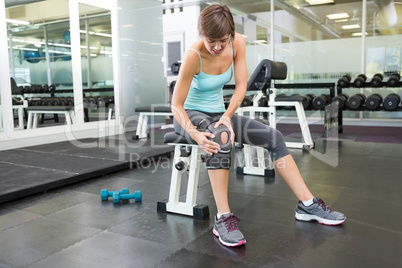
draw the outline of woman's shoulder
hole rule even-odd
[[[186,53],[190,51],[193,52],[189,54],[197,54],[197,52],[201,54],[202,46],[203,42],[202,44],[201,40],[198,40],[192,44],[186,51]]]
[[[203,44],[201,40],[198,40],[190,46],[190,48],[186,50],[185,57],[190,59],[193,60],[199,61],[199,57],[202,56],[202,46]]]
[[[243,35],[238,33],[235,33],[235,37],[234,37],[232,42],[234,54],[235,58],[237,54],[240,51],[245,51],[246,45],[245,39]]]
[[[199,73],[200,65],[200,54],[201,47],[197,45],[197,42],[192,45],[191,45],[189,49],[187,49],[184,55],[183,64],[184,65],[186,66],[187,70],[192,70],[191,72],[195,74],[198,73]]]
[[[235,33],[235,36],[232,42],[233,42],[234,45],[239,46],[245,46],[245,39],[243,35],[238,33]]]

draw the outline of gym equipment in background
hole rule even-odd
[[[376,73],[372,78],[370,81],[370,85],[373,87],[379,87],[383,79],[383,75],[380,73]]]
[[[331,102],[332,106],[338,110],[340,110],[346,107],[349,96],[345,94],[341,93],[334,97]]]
[[[40,62],[42,58],[39,52],[39,48],[32,44],[28,44],[28,45],[22,48],[19,49],[22,50],[22,58],[28,62],[31,63],[36,63]]]
[[[363,87],[366,80],[367,80],[367,76],[364,74],[359,74],[355,79],[353,83],[356,87]]]
[[[345,75],[340,78],[339,77],[338,83],[337,81],[338,86],[343,87],[349,86],[347,85],[349,84],[351,80],[351,76],[348,74],[347,74]]]
[[[389,77],[387,82],[387,86],[391,87],[395,87],[398,86],[400,78],[400,74],[395,72],[396,73],[392,73],[390,77]]]
[[[314,98],[312,103],[313,109],[317,110],[321,110],[327,105],[331,102],[331,96],[328,94],[322,94]]]
[[[399,95],[395,93],[390,93],[384,98],[383,107],[386,110],[391,111],[396,109],[401,101],[401,99]]]
[[[370,110],[374,110],[379,109],[383,101],[383,99],[381,95],[377,93],[372,93],[374,94],[369,95],[365,101],[365,107]]]
[[[363,107],[364,103],[365,103],[366,97],[364,94],[358,93],[349,98],[347,104],[348,108],[352,110],[357,110]]]

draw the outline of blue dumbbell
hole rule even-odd
[[[102,189],[100,192],[101,200],[106,201],[104,200],[108,200],[108,197],[112,197],[114,193],[123,194],[129,194],[129,190],[128,188],[124,188],[120,191],[109,191],[106,189]]]
[[[118,203],[121,201],[119,200],[124,200],[133,199],[137,202],[141,202],[142,200],[142,195],[141,191],[136,191],[132,194],[121,194],[117,192],[113,193],[113,201],[114,203]]]

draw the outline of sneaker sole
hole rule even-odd
[[[321,224],[328,225],[338,225],[343,223],[346,219],[346,216],[344,219],[340,220],[330,220],[324,219],[320,217],[314,215],[304,214],[300,214],[296,212],[295,213],[295,217],[297,220],[304,221],[316,221]]]
[[[240,246],[246,244],[246,240],[242,240],[237,243],[230,243],[223,241],[220,237],[218,233],[214,228],[213,230],[213,234],[217,237],[219,238],[220,243],[224,245],[229,247],[233,247]]]

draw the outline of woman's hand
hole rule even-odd
[[[231,118],[228,116],[223,115],[217,123],[216,123],[214,127],[216,128],[220,125],[224,125],[229,129],[230,135],[230,141],[232,145],[234,144],[234,140],[235,136],[231,123]]]
[[[211,133],[207,132],[201,132],[197,131],[193,133],[192,133],[191,137],[194,141],[198,142],[197,143],[204,151],[210,155],[217,153],[220,149],[220,145],[219,144],[208,139],[208,138],[212,138],[216,137]]]

